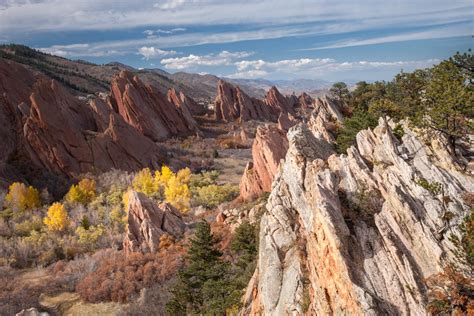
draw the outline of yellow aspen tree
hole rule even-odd
[[[40,196],[38,190],[31,186],[27,187],[24,183],[15,182],[10,185],[8,193],[5,198],[6,205],[15,211],[23,211],[34,208],[40,206]]]
[[[69,217],[67,212],[63,204],[56,202],[50,206],[48,210],[47,215],[43,220],[44,224],[48,227],[48,230],[52,231],[56,231],[60,232],[65,230],[69,225]]]
[[[141,171],[137,173],[132,182],[132,186],[135,191],[141,192],[147,195],[151,195],[155,193],[156,192],[155,188],[154,179],[149,168],[146,168],[141,170]]]

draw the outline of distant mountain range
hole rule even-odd
[[[282,93],[286,94],[306,92],[312,95],[320,95],[326,93],[332,82],[318,79],[278,80],[254,79],[238,79],[222,78],[209,74],[204,75],[184,72],[179,72],[172,74],[158,68],[152,69],[139,69],[117,62],[112,62],[102,65],[95,64],[81,60],[72,60],[47,54],[22,45],[0,45],[0,58],[10,59],[28,66],[33,69],[61,82],[75,94],[91,94],[99,92],[108,92],[111,77],[122,70],[127,70],[133,72],[145,83],[155,85],[161,92],[166,93],[169,88],[174,88],[185,93],[196,100],[211,100],[215,98],[217,90],[218,80],[223,79],[239,87],[250,96],[261,98],[272,86],[276,86]]]

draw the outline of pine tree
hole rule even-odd
[[[228,307],[228,303],[226,299],[232,290],[228,276],[229,268],[228,264],[221,260],[222,253],[217,248],[217,242],[211,232],[210,225],[204,220],[197,225],[195,234],[191,241],[186,260],[187,266],[178,273],[178,279],[171,292],[173,296],[167,305],[168,312],[173,315],[198,314],[209,314],[213,315],[224,314]]]

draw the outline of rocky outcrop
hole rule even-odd
[[[230,83],[220,80],[218,84],[218,92],[214,103],[216,119],[228,122],[240,119],[241,121],[256,120],[263,120],[276,122],[280,113],[287,113],[294,114],[293,104],[290,99],[280,94],[275,87],[271,88],[266,95],[265,99],[261,100],[255,98],[251,98],[238,87],[234,87]]]
[[[314,108],[314,100],[311,96],[304,92],[298,97],[297,103],[298,101],[298,105],[301,109],[306,111],[307,110]]]
[[[164,202],[158,205],[142,193],[132,191],[128,193],[128,203],[126,207],[128,215],[128,228],[123,243],[125,253],[138,252],[156,252],[159,247],[160,237],[166,234],[177,239],[183,236],[185,228],[185,224],[179,211],[172,206]]]
[[[115,111],[121,115],[125,121],[141,133],[146,136],[155,141],[162,141],[176,135],[191,134],[197,131],[197,125],[186,106],[182,104],[178,107],[168,101],[166,97],[155,88],[151,86],[143,84],[138,77],[127,71],[123,71],[114,77],[111,84],[110,102]]]
[[[96,170],[104,171],[114,168],[126,170],[136,170],[145,166],[158,166],[163,156],[159,148],[149,139],[141,135],[109,107],[99,99],[92,101],[90,107],[69,94],[66,90],[55,81],[41,78],[35,83],[30,99],[30,108],[24,115],[23,135],[29,155],[35,163],[55,173],[73,177],[79,174]]]
[[[172,88],[168,90],[167,97],[168,101],[172,103],[178,108],[186,108],[191,114],[196,115],[200,115],[205,113],[205,110],[203,106],[197,103],[191,98],[187,96],[181,91],[179,93],[173,88]]]
[[[296,119],[292,116],[291,116],[286,113],[280,113],[278,120],[278,128],[282,131],[287,132],[290,128],[298,123]]]
[[[106,171],[113,168],[125,170],[136,170],[146,167],[158,167],[164,163],[164,153],[154,141],[173,135],[193,133],[199,133],[194,120],[187,108],[190,100],[180,95],[181,104],[174,105],[152,87],[145,86],[128,72],[123,72],[114,79],[111,90],[111,96],[103,100],[98,98],[87,103],[75,97],[59,83],[40,74],[34,73],[21,64],[2,59],[0,63],[0,138],[0,186],[5,181],[5,185],[13,179],[23,179],[24,171],[36,175],[47,172],[47,178],[55,175],[71,177],[88,172]]]
[[[284,132],[272,125],[259,126],[252,147],[252,154],[253,162],[248,162],[240,183],[240,196],[245,200],[249,200],[259,196],[264,192],[270,192],[273,179],[276,173],[281,160],[285,156],[288,146],[287,140]]]
[[[305,124],[299,124],[288,131],[289,148],[284,162],[276,176],[260,227],[258,265],[244,298],[245,304],[242,314],[291,315],[426,315],[426,290],[423,280],[441,271],[445,262],[453,259],[453,246],[448,237],[468,212],[468,208],[461,199],[461,193],[474,191],[474,180],[445,159],[438,163],[448,152],[443,148],[425,145],[414,132],[404,125],[405,133],[400,142],[393,136],[390,125],[381,119],[377,128],[360,132],[357,136],[357,147],[351,147],[344,156],[334,154],[330,142],[319,133],[314,134]],[[439,183],[440,191],[428,191],[422,182]]]

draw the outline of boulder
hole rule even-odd
[[[134,252],[156,252],[159,248],[160,237],[167,234],[178,240],[183,236],[186,226],[179,211],[172,206],[164,202],[159,205],[140,192],[131,191],[128,193],[128,203],[126,207],[128,214],[128,228],[123,243],[124,250],[126,254]]]

